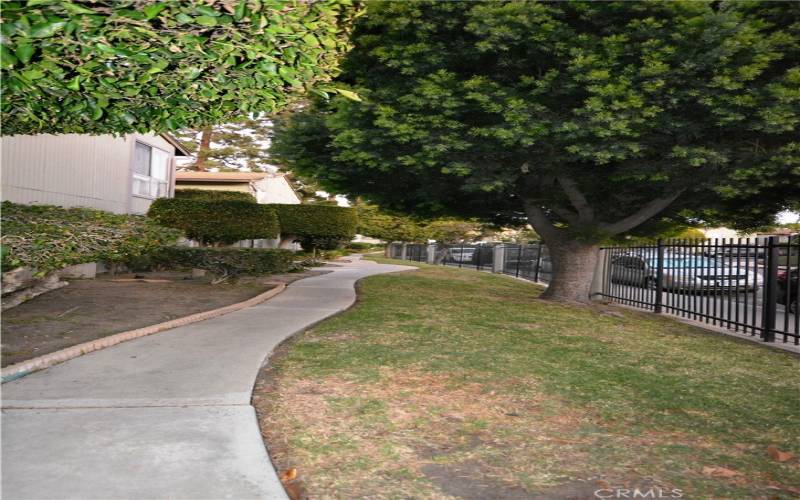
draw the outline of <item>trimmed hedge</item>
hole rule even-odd
[[[256,203],[255,197],[251,194],[239,191],[222,191],[195,189],[181,189],[175,191],[175,198],[180,199],[201,199],[207,201],[243,201],[252,203]]]
[[[175,242],[179,235],[178,231],[159,226],[142,216],[117,214],[86,208],[64,208],[48,205],[25,205],[2,202],[2,258],[3,272],[22,266],[32,267],[38,277],[71,265],[100,261],[119,263],[142,256]]]
[[[148,216],[161,225],[183,230],[187,237],[200,242],[205,245],[232,244],[241,240],[251,239],[274,238],[279,234],[278,220],[273,209],[268,206],[239,200],[218,200],[212,201],[201,198],[162,198],[154,201],[148,212]]]
[[[223,280],[243,274],[256,276],[275,273],[281,273],[293,270],[294,266],[293,260],[294,254],[290,250],[270,249],[228,248],[198,248],[173,246],[162,249],[151,256],[151,264],[167,268],[187,269],[194,268],[207,270]]]
[[[351,208],[323,205],[269,204],[275,210],[280,221],[281,233],[285,235],[295,235],[301,238],[310,238],[348,240],[355,237],[358,219],[355,211]]]

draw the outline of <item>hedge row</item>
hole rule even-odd
[[[293,261],[294,255],[290,250],[270,249],[230,248],[196,248],[175,246],[161,249],[153,254],[150,259],[151,264],[165,268],[180,269],[202,269],[207,270],[222,280],[244,274],[256,276],[274,273],[283,273],[294,269]]]
[[[158,224],[183,230],[187,237],[200,242],[205,245],[232,244],[240,240],[277,238],[279,231],[278,220],[274,211],[266,205],[256,204],[248,201],[230,200],[210,200],[200,197],[195,198],[161,198],[154,201],[147,214]]]
[[[174,229],[160,227],[144,217],[132,215],[119,215],[87,208],[64,208],[47,205],[24,205],[2,202],[2,221],[3,231],[2,242],[3,272],[22,266],[32,267],[39,276],[73,265],[97,261],[122,262],[150,253],[177,240],[179,232]]]
[[[222,191],[186,190],[176,192],[176,199],[157,199],[151,206],[148,215],[159,224],[183,230],[189,238],[199,241],[204,245],[229,244],[248,239],[276,238],[279,234],[297,236],[304,248],[334,248],[342,242],[349,240],[355,235],[358,222],[356,212],[350,208],[322,205],[257,204],[253,198],[245,193]]]
[[[197,189],[180,189],[175,191],[175,199],[200,199],[208,201],[241,201],[253,203],[257,203],[254,196],[248,193],[239,191],[217,191]]]
[[[358,220],[355,211],[349,208],[326,205],[307,205],[271,204],[266,206],[274,208],[280,221],[281,233],[287,235],[295,235],[301,238],[307,237],[316,238],[333,238],[345,240],[352,239],[356,233]]]

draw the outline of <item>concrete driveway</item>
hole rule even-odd
[[[281,294],[262,304],[217,318],[131,341],[81,357],[2,385],[2,498],[7,499],[157,499],[287,498],[269,460],[250,399],[254,381],[268,353],[285,338],[351,306],[355,302],[354,282],[371,275],[414,269],[414,267],[378,264],[355,257],[352,261],[327,268],[334,272],[294,282]]]

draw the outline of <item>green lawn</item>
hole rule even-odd
[[[487,273],[421,265],[419,271],[372,277],[361,282],[357,307],[312,328],[278,355],[255,392],[266,440],[280,469],[295,467],[312,497],[453,498],[526,498],[536,493],[551,496],[588,496],[599,487],[679,488],[686,498],[729,497],[791,498],[800,492],[800,357],[712,334],[665,318],[608,306],[576,307],[539,301],[540,287]],[[782,463],[770,457],[766,449],[771,445],[796,456]]]

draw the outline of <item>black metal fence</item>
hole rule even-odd
[[[769,342],[778,341],[800,345],[800,328],[797,307],[800,285],[797,278],[800,265],[800,234],[784,237],[756,238],[752,239],[672,240],[650,245],[604,247],[600,264],[604,278],[601,295],[619,303],[659,312],[669,313],[755,336]]]
[[[759,337],[766,341],[800,344],[800,315],[798,311],[800,255],[800,233],[791,236],[749,239],[675,240],[636,246],[603,246],[599,263],[602,279],[600,295],[619,303],[661,313],[668,313]],[[507,274],[518,278],[545,283],[550,281],[552,270],[547,247],[540,242],[528,245],[490,244],[468,244],[446,245],[406,244],[404,255],[402,245],[389,245],[389,257]]]
[[[504,245],[503,250],[503,262],[502,273],[531,281],[549,283],[552,273],[552,269],[547,247],[540,242],[530,245]]]
[[[545,283],[549,282],[551,274],[551,266],[547,247],[540,242],[528,245],[506,244],[439,244],[435,245],[419,244],[405,244],[405,260],[421,262],[431,262],[444,265],[478,270],[499,272],[520,278]],[[403,259],[402,245],[396,244],[389,247],[389,257]]]

